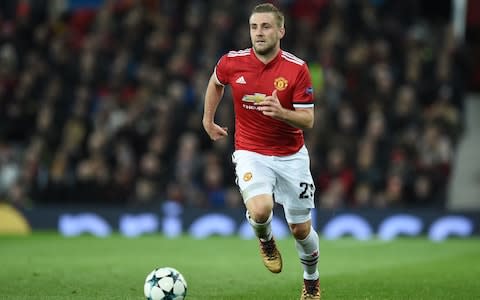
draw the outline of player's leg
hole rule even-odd
[[[311,220],[302,223],[296,224],[289,224],[290,229],[295,239],[295,245],[301,262],[303,266],[304,272],[304,279],[311,280],[316,280],[319,278],[319,274],[317,266],[319,257],[319,239],[318,235],[311,225]]]
[[[246,217],[248,221],[251,225],[257,237],[262,241],[267,241],[272,239],[271,223],[273,216],[273,199],[271,195],[267,194],[261,194],[252,197],[248,199],[245,203],[247,211],[246,212]]]
[[[280,272],[282,268],[282,263],[281,256],[277,248],[272,234],[271,223],[273,216],[273,207],[274,203],[272,195],[273,186],[275,182],[275,178],[273,173],[268,167],[268,163],[269,157],[246,151],[236,151],[232,157],[235,166],[235,170],[237,178],[237,183],[240,189],[247,210],[246,217],[256,235],[259,239],[260,247],[260,251],[264,264],[271,272],[276,273]]]
[[[273,199],[271,195],[267,194],[261,194],[248,199],[245,204],[247,208],[246,217],[253,229],[257,237],[259,238],[260,252],[263,262],[267,269],[274,273],[279,273],[282,269],[282,260],[281,255],[277,247],[272,233],[271,224],[273,216]]]
[[[291,232],[295,239],[295,245],[304,271],[303,275],[304,283],[301,299],[320,299],[320,290],[318,266],[319,252],[319,240],[318,235],[312,227],[311,218],[311,210],[314,206],[314,198],[315,186],[310,171],[308,152],[304,146],[298,153],[284,159],[280,160],[275,170],[279,176],[277,178],[277,184],[274,190],[277,202],[283,205],[286,219],[289,225]]]
[[[319,252],[319,240],[318,235],[311,225],[311,220],[296,224],[288,224],[295,239],[295,244],[300,261],[303,267],[304,272],[303,273],[304,283],[301,296],[301,299],[320,299],[320,293],[321,295],[320,287],[318,266]]]
[[[285,208],[285,215],[286,218],[293,236],[294,236],[296,249],[301,263],[303,267],[303,276],[304,282],[301,299],[320,299],[320,287],[318,266],[319,254],[319,238],[317,233],[312,226],[310,209],[291,209]]]

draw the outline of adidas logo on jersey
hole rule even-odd
[[[235,82],[239,84],[246,84],[246,81],[244,77],[242,76],[240,76]]]

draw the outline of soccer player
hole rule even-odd
[[[304,270],[304,284],[300,299],[320,299],[319,273],[317,267],[319,255],[319,239],[311,223],[311,210],[314,206],[314,184],[310,171],[310,161],[308,152],[304,144],[303,129],[313,128],[314,119],[314,109],[312,84],[307,64],[302,60],[280,48],[280,41],[285,34],[283,14],[272,4],[260,4],[253,9],[249,19],[250,35],[253,48],[229,52],[220,58],[210,79],[205,94],[203,125],[210,138],[214,141],[228,136],[228,129],[215,123],[214,117],[218,106],[223,96],[225,86],[230,85],[232,89],[235,113],[235,150],[232,156],[238,183],[247,211],[245,216],[259,239],[261,257],[266,267],[273,273],[279,273],[282,268],[282,258],[272,235],[271,224],[273,213],[274,201],[282,205]]]

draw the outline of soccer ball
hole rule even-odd
[[[161,268],[157,268],[148,274],[145,280],[144,288],[144,292],[146,299],[151,300],[182,300],[186,297],[187,287],[187,283],[183,275],[177,270],[173,268],[167,267],[163,267]]]

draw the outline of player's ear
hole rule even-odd
[[[285,33],[285,27],[281,27],[279,30],[280,34],[279,38],[282,39],[284,37]]]

